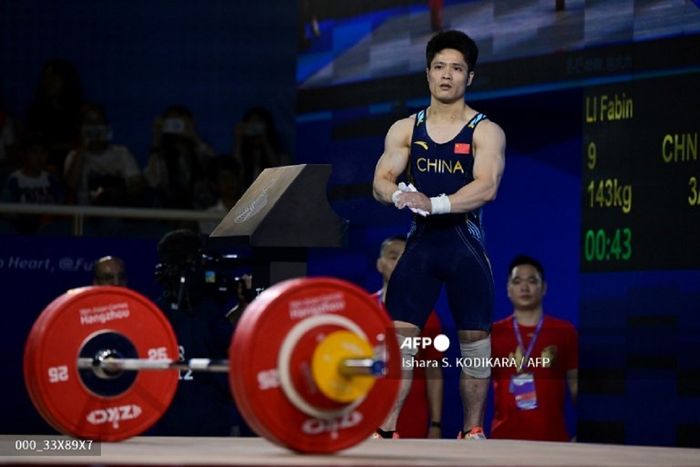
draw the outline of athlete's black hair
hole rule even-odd
[[[455,49],[462,53],[470,71],[474,71],[477,63],[478,55],[478,49],[475,42],[466,34],[461,31],[455,30],[448,30],[436,34],[431,38],[426,47],[426,54],[427,68],[429,68],[436,54],[442,50],[447,49]]]

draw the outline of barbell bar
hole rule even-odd
[[[78,358],[77,368],[83,370],[93,370],[98,377],[106,379],[114,377],[111,372],[134,371],[173,370],[218,373],[227,373],[231,371],[229,359],[193,358],[183,362],[169,359],[145,359],[113,357],[110,350],[99,351],[94,358]],[[350,377],[363,375],[370,376],[380,376],[383,372],[385,364],[382,360],[376,360],[372,358],[345,358],[339,362],[338,371],[341,375]]]

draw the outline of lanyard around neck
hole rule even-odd
[[[522,369],[523,362],[527,362],[532,351],[539,333],[542,327],[544,319],[544,316],[541,317],[536,327],[532,337],[530,341],[526,351],[523,341],[515,315],[513,315],[512,320],[513,328],[518,344],[523,351],[525,351],[523,358],[520,365],[520,369]]]

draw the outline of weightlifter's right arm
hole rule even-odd
[[[376,200],[386,204],[393,204],[392,195],[398,188],[396,181],[397,179],[405,169],[409,159],[410,141],[414,121],[413,117],[399,120],[392,125],[385,138],[385,144],[384,151],[376,166],[373,181],[373,195]]]

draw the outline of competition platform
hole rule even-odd
[[[192,465],[306,466],[325,465],[364,466],[445,466],[450,465],[485,466],[700,466],[700,449],[652,447],[497,440],[474,441],[413,439],[385,440],[370,439],[351,448],[331,455],[301,455],[271,443],[262,438],[139,437],[116,443],[99,443],[91,448],[97,455],[89,455],[65,452],[51,456],[13,451],[18,436],[4,435],[0,439],[0,462],[7,465]],[[24,440],[32,438],[23,435]]]

